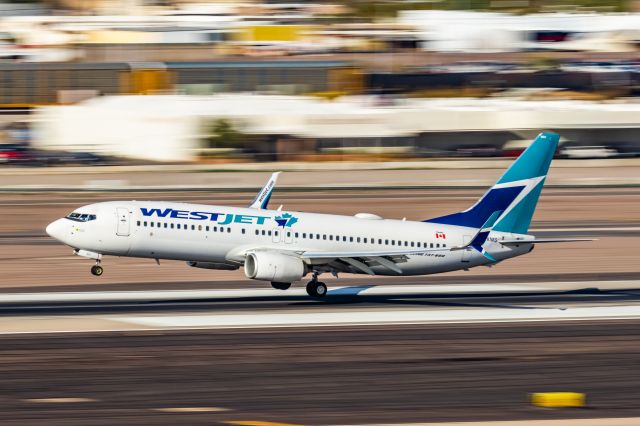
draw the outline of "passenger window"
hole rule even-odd
[[[242,228],[241,231],[242,234],[245,234],[245,228]]]
[[[391,245],[395,246],[395,240],[391,240]]]
[[[310,233],[309,235],[309,239],[313,239],[313,234]]]
[[[207,232],[210,230],[209,226],[207,225],[205,229]]]
[[[139,221],[137,221],[137,226],[140,226],[141,224],[141,222]]]
[[[411,247],[414,247],[414,242],[411,242]]]
[[[261,232],[262,236],[265,236],[265,232],[266,234],[265,230],[262,230]],[[270,236],[270,233],[269,234]]]
[[[154,222],[150,222],[150,227],[154,227]]]
[[[438,244],[440,243],[436,244],[436,248],[440,248],[440,244]]]
[[[382,239],[378,239],[378,244],[382,244]]]
[[[406,247],[408,246],[408,242],[406,240],[404,243],[405,248]]]
[[[229,233],[231,233],[231,229],[229,226],[227,229],[228,234]]]
[[[360,237],[356,237],[358,238],[356,239],[359,244],[360,242]]]
[[[268,232],[268,236],[272,236],[272,232],[270,229]]]
[[[353,237],[349,237],[349,242],[353,242],[354,240],[354,238]]]
[[[385,239],[385,245],[388,245],[389,244],[389,240],[387,239]]]
[[[368,241],[366,237],[365,237],[363,241],[365,243],[369,242]]]
[[[298,238],[299,237],[299,233],[297,231],[295,234],[295,238]]]
[[[323,240],[326,240],[327,238],[326,234],[323,234]]]
[[[174,229],[174,223],[171,223],[170,226],[171,229]]]
[[[318,239],[320,239],[320,234],[316,234],[316,239],[320,240]]]
[[[198,225],[198,231],[202,231],[202,225]]]
[[[304,239],[308,238],[307,237],[306,233],[302,233],[302,238]]]
[[[345,236],[342,237],[343,242],[346,242],[347,241],[347,237]]]
[[[288,231],[287,233],[287,237],[291,237],[291,232]]]
[[[179,224],[177,224],[176,227],[177,229],[181,229],[181,225]]]
[[[434,246],[434,244],[432,243],[430,243],[430,248],[433,248]]]
[[[333,241],[333,235],[329,235],[329,240],[332,241]]]

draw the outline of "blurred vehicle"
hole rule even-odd
[[[78,152],[60,151],[38,150],[22,144],[2,144],[0,147],[0,164],[35,166],[75,165],[104,165],[113,163],[111,158],[97,154],[88,152]]]
[[[58,165],[103,165],[110,163],[110,159],[101,155],[89,152],[50,151],[48,150],[31,150],[29,153],[31,157],[31,164],[34,165],[53,166]]]
[[[502,155],[502,150],[498,147],[494,145],[486,144],[478,144],[476,145],[465,145],[455,148],[455,155],[463,157],[497,157]]]
[[[566,145],[559,149],[558,156],[560,158],[575,159],[591,159],[614,158],[619,156],[619,152],[614,148],[602,145],[587,146],[571,145]]]
[[[31,160],[31,156],[28,147],[21,144],[0,144],[0,164],[27,164]]]

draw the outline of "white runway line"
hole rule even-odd
[[[263,289],[242,289],[226,290],[222,289],[192,290],[129,291],[105,291],[33,293],[14,293],[0,294],[0,304],[5,303],[84,302],[98,302],[153,301],[203,299],[225,299],[280,296],[281,298],[307,296],[306,291],[302,288],[295,288],[285,291],[267,288]],[[518,284],[459,284],[437,285],[380,285],[343,287],[337,286],[330,289],[327,295],[404,295],[415,294],[470,293],[517,292],[546,291],[555,290],[547,283],[534,283],[526,285]]]
[[[46,293],[10,293],[0,294],[0,304],[35,303],[92,302],[122,302],[173,301],[203,299],[212,299],[216,300],[269,297],[278,297],[284,299],[291,297],[307,297],[305,290],[300,287],[284,291],[269,288],[261,289],[219,289],[185,290],[129,291],[50,292]],[[544,292],[560,292],[588,287],[593,288],[621,289],[640,288],[640,281],[628,280],[622,281],[539,282],[521,283],[487,284],[404,285],[389,285],[331,286],[327,296],[405,296],[409,295],[476,294]]]
[[[290,327],[367,325],[477,323],[510,322],[567,321],[597,319],[611,319],[640,318],[640,305],[631,306],[581,307],[567,309],[551,308],[528,308],[452,309],[393,311],[369,310],[357,310],[346,312],[318,312],[314,311],[285,313],[270,313],[264,312],[249,314],[136,316],[120,317],[113,317],[114,320],[137,325],[163,329],[178,328],[269,328]]]

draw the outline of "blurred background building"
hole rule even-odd
[[[640,3],[631,1],[582,0],[563,7],[552,1],[453,1],[303,1],[296,3],[273,1],[222,1],[60,0],[51,2],[7,3],[0,4],[0,121],[3,127],[0,161],[8,165],[94,164],[130,161],[190,162],[205,161],[349,160],[412,159],[428,157],[515,155],[527,146],[523,141],[540,130],[555,130],[564,136],[558,156],[569,158],[632,157],[639,154],[640,105],[637,101],[640,85]]]

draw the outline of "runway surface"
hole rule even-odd
[[[607,322],[380,326],[319,328],[163,331],[0,336],[0,373],[4,381],[0,395],[0,420],[1,424],[98,425],[128,424],[206,425],[237,421],[262,421],[292,424],[344,424],[526,419],[640,417],[640,376],[637,372],[640,349],[640,320]],[[529,392],[562,391],[586,392],[589,409],[548,410],[532,407],[527,401]]]
[[[634,280],[582,282],[418,285],[334,288],[324,301],[310,299],[299,292],[248,289],[141,292],[7,293],[0,295],[0,374],[4,381],[0,397],[1,424],[121,424],[253,424],[257,421],[291,424],[367,424],[478,420],[640,417],[640,378],[637,362],[640,356],[640,282]],[[532,407],[527,401],[529,393],[542,391],[586,392],[589,409],[549,410]]]

